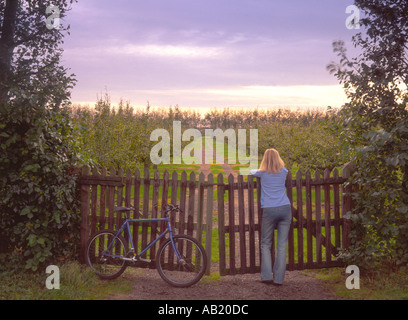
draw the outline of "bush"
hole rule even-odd
[[[408,3],[404,1],[397,2],[389,0],[380,1],[356,0],[355,4],[366,13],[360,23],[367,31],[358,33],[352,37],[353,45],[361,50],[361,54],[349,60],[343,40],[334,42],[333,47],[340,60],[340,64],[332,63],[327,68],[333,72],[343,85],[349,102],[344,105],[341,111],[345,116],[340,124],[342,139],[348,154],[358,169],[351,177],[351,182],[359,186],[352,195],[354,203],[352,214],[348,215],[352,223],[353,231],[350,235],[352,245],[343,254],[344,259],[353,263],[371,270],[383,265],[392,266],[406,266],[408,262],[408,111],[408,50],[407,25],[408,13]]]
[[[36,270],[43,264],[76,254],[79,242],[80,222],[79,207],[76,192],[76,178],[73,171],[80,160],[75,148],[75,131],[64,112],[53,110],[49,108],[38,108],[27,106],[15,106],[2,108],[0,114],[0,245],[1,260],[8,259],[15,259],[24,263],[26,269]]]

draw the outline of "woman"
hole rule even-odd
[[[286,247],[288,239],[288,233],[290,228],[292,216],[290,203],[285,191],[285,182],[288,170],[284,168],[284,164],[277,150],[268,148],[265,152],[259,169],[249,171],[251,175],[261,178],[261,206],[263,209],[261,235],[261,256],[262,260],[261,265],[261,280],[268,284],[281,285],[284,279],[286,268]],[[277,256],[272,269],[271,252],[270,253],[275,226],[278,230],[277,241]]]

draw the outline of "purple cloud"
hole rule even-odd
[[[66,38],[65,53],[66,64],[77,76],[79,82],[73,92],[73,101],[94,101],[97,94],[107,89],[113,100],[122,97],[142,106],[147,100],[165,106],[185,103],[184,107],[201,105],[203,101],[217,103],[216,93],[206,100],[203,95],[211,91],[219,93],[219,106],[228,106],[237,100],[226,100],[222,90],[235,90],[257,86],[263,87],[318,86],[337,86],[337,80],[326,71],[325,67],[335,57],[331,48],[332,41],[339,39],[349,41],[355,32],[345,28],[346,8],[352,1],[303,0],[281,1],[259,0],[213,0],[199,1],[177,0],[154,0],[144,1],[122,0],[113,1],[101,0],[87,0],[76,3],[66,21],[71,24],[71,36]],[[259,95],[259,104],[265,104],[274,99]],[[253,104],[258,100],[251,97],[241,99]],[[178,93],[183,92],[191,99],[182,99]],[[188,95],[184,90],[192,90]],[[290,103],[290,95],[285,101]]]

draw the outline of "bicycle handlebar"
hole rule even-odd
[[[176,206],[176,205],[171,204],[166,204],[164,207],[166,208],[166,212],[167,211],[173,210]]]
[[[179,205],[175,204],[173,204],[169,203],[171,204],[166,204],[163,206],[164,210],[164,213],[167,214],[168,212],[177,211],[182,212],[182,211],[179,207]],[[159,206],[160,205],[156,204],[154,206],[157,210]]]
[[[166,213],[174,211],[178,211],[181,212],[181,210],[177,204],[173,205],[175,204],[167,204],[164,206],[165,210],[164,212]]]

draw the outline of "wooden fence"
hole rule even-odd
[[[114,206],[134,206],[137,213],[139,209],[143,218],[160,217],[163,205],[169,203],[178,203],[183,212],[171,218],[178,232],[191,235],[202,241],[210,261],[207,272],[219,271],[221,275],[260,272],[260,245],[262,214],[260,203],[260,180],[249,175],[245,181],[243,176],[234,177],[232,174],[225,178],[221,173],[215,179],[211,173],[206,178],[203,173],[197,174],[193,172],[189,175],[185,172],[179,174],[175,171],[170,175],[166,170],[161,177],[159,171],[151,172],[146,168],[142,177],[139,169],[135,173],[111,170],[109,176],[104,168],[99,172],[84,167],[79,181],[81,192],[81,260],[84,261],[85,248],[90,234],[101,229],[117,229],[123,221],[123,217],[114,212]],[[350,198],[343,195],[348,191],[344,183],[350,174],[348,168],[344,166],[340,177],[338,170],[320,172],[315,172],[314,177],[308,172],[303,175],[299,170],[294,179],[289,171],[286,182],[287,194],[292,204],[292,224],[289,235],[288,248],[288,270],[329,267],[340,265],[336,257],[339,248],[348,246],[349,223],[342,216],[352,208]],[[134,223],[132,230],[135,248],[144,247],[157,236],[157,231],[162,228],[156,223]],[[145,257],[154,260],[157,246],[153,246]],[[274,260],[275,245],[270,252]]]

